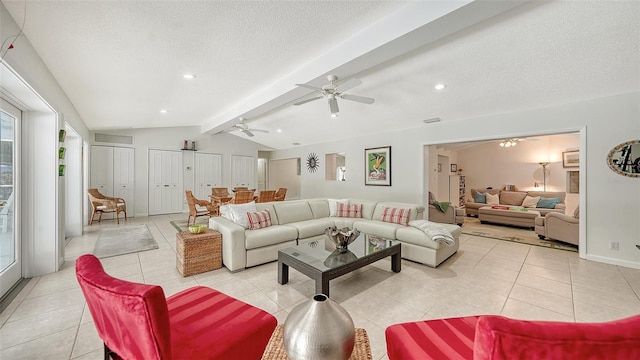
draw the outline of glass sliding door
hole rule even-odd
[[[4,295],[22,276],[20,260],[20,242],[16,232],[16,182],[16,153],[18,148],[17,139],[17,130],[20,120],[21,112],[16,108],[0,98],[0,296]]]

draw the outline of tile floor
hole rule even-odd
[[[386,359],[384,330],[389,324],[423,319],[480,314],[500,314],[514,318],[568,321],[605,321],[640,313],[640,270],[625,268],[582,260],[574,253],[466,235],[462,235],[460,251],[436,269],[404,260],[401,273],[391,273],[388,259],[332,281],[331,294],[351,315],[357,327],[365,328],[369,335],[374,359]],[[91,253],[100,228],[116,226],[112,221],[84,228],[86,232],[82,237],[72,238],[66,248],[65,263],[59,272],[33,278],[0,316],[0,359],[102,359],[103,350],[74,275],[74,261],[80,254]],[[175,269],[175,230],[169,222],[184,215],[135,217],[120,226],[146,223],[159,245],[160,249],[103,259],[106,270],[114,276],[128,280],[162,285],[167,295],[198,284],[212,287],[266,310],[283,322],[290,310],[313,295],[314,282],[291,268],[289,285],[278,285],[276,263],[270,263],[233,274],[223,269],[184,278]]]

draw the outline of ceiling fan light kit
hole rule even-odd
[[[332,117],[337,117],[339,110],[337,99],[338,97],[342,99],[368,104],[373,104],[376,99],[356,95],[344,94],[344,92],[363,83],[358,79],[353,78],[340,85],[336,85],[335,82],[339,79],[334,75],[328,75],[327,77],[329,84],[325,85],[321,88],[305,84],[296,84],[296,86],[312,89],[318,91],[321,95],[299,101],[293,104],[296,105],[301,105],[305,103],[321,99],[326,96],[330,111]]]
[[[249,128],[249,127],[245,122],[245,118],[240,117],[239,119],[240,123],[233,125],[233,127],[226,132],[236,131],[236,130],[240,131],[249,137],[253,137],[256,136],[252,133],[254,132],[258,132],[269,133],[269,131],[268,130],[258,129]]]

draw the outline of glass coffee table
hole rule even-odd
[[[329,296],[329,281],[333,279],[351,272],[386,257],[391,256],[391,270],[395,272],[401,272],[401,243],[397,241],[362,233],[355,241],[348,246],[348,250],[344,251],[336,250],[335,246],[328,238],[284,249],[278,251],[278,282],[285,285],[289,279],[289,266],[315,280],[315,294],[321,293]]]

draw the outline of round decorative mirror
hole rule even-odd
[[[640,139],[631,140],[616,146],[607,154],[607,163],[611,170],[620,175],[631,177],[640,177]]]

